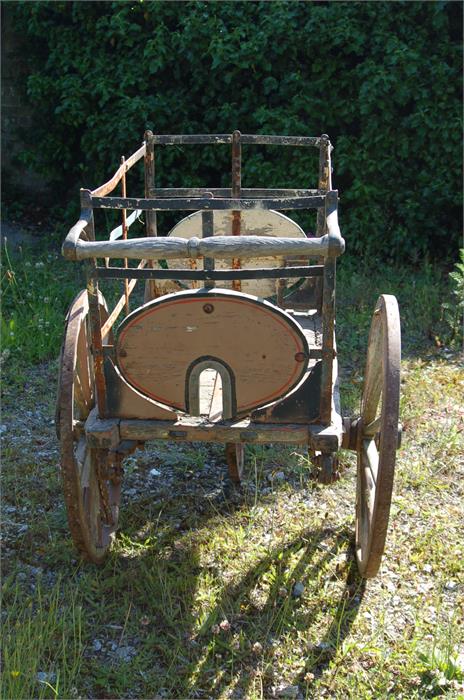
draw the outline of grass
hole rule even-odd
[[[120,531],[112,554],[101,569],[79,561],[70,541],[57,470],[59,455],[52,422],[58,350],[66,305],[82,285],[74,265],[64,263],[53,253],[24,252],[7,261],[4,279],[3,414],[3,670],[0,695],[5,698],[267,698],[274,696],[313,698],[463,698],[464,543],[463,538],[464,416],[462,410],[464,374],[460,357],[449,348],[440,305],[450,297],[446,275],[430,264],[417,271],[377,267],[375,274],[348,259],[339,266],[337,333],[342,376],[342,401],[345,414],[357,412],[371,313],[379,292],[397,294],[402,314],[404,352],[402,390],[403,447],[398,456],[396,484],[387,548],[380,576],[366,584],[357,575],[353,557],[355,478],[352,453],[342,453],[342,479],[328,488],[311,481],[305,451],[279,446],[247,447],[247,476],[242,493],[229,487],[221,445],[155,444],[127,459]],[[295,583],[302,584],[301,595],[293,596]],[[162,476],[149,476],[155,466]]]

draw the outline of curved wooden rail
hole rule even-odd
[[[91,195],[97,197],[103,197],[111,192],[121,180],[124,174],[137,162],[145,155],[146,149],[146,145],[144,141],[143,145],[126,160],[125,160],[114,174],[111,179],[94,190],[91,191]]]

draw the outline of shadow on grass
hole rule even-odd
[[[90,676],[99,676],[93,689],[100,698],[127,694],[135,672],[140,685],[137,696],[184,697],[217,697],[220,693],[236,691],[237,697],[250,697],[260,684],[264,697],[269,697],[278,681],[274,672],[277,661],[282,666],[282,653],[288,654],[292,646],[295,675],[292,682],[309,691],[312,683],[328,667],[350,630],[364,595],[364,583],[356,573],[352,543],[352,530],[345,527],[312,527],[281,543],[255,546],[239,571],[231,575],[232,566],[220,559],[221,525],[229,558],[234,556],[234,543],[229,541],[234,528],[250,508],[235,490],[230,497],[223,491],[215,498],[201,504],[185,496],[173,496],[156,519],[156,537],[139,534],[153,514],[148,513],[150,506],[137,507],[125,532],[132,542],[141,542],[130,557],[114,555],[101,573],[87,569],[87,578],[93,589],[93,608],[103,592],[108,615],[113,607],[107,599],[118,597],[118,605],[148,617],[150,623],[145,629],[136,624],[127,626],[125,644],[131,644],[135,634],[139,638],[138,653],[125,670],[116,664],[90,669]],[[211,559],[204,556],[209,538],[220,541]],[[301,595],[293,595],[295,582],[301,582],[305,588]],[[334,570],[333,560],[342,551],[344,561]],[[186,517],[171,519],[172,507],[177,515],[181,508]],[[108,568],[113,570],[114,578],[108,578]],[[252,529],[246,539],[253,538]]]
[[[305,667],[291,680],[291,684],[309,690],[313,680],[318,678],[329,665],[351,628],[364,594],[365,583],[359,576],[352,555],[344,578],[344,586],[338,601],[332,607],[324,633],[321,629],[321,608],[324,607],[317,589],[322,583],[325,565],[339,550],[351,533],[344,529],[337,531],[327,528],[305,531],[299,537],[284,545],[274,547],[251,567],[236,583],[225,587],[215,607],[203,624],[199,634],[201,653],[185,690],[189,696],[196,693],[195,677],[204,675],[205,670],[217,665],[216,654],[220,655],[221,676],[216,675],[215,681],[208,690],[220,693],[232,686],[236,686],[244,697],[249,697],[249,687],[258,676],[265,698],[275,694],[275,687],[279,685],[274,675],[274,666],[281,647],[288,643],[288,636],[306,636],[315,626],[320,634],[319,641],[305,644]],[[288,587],[283,594],[280,577],[276,575],[267,592],[267,600],[259,606],[250,601],[251,593],[267,574],[275,570],[286,573],[286,578],[296,582],[305,581],[305,592],[301,598],[294,597]],[[214,624],[225,612],[232,629],[244,643],[230,644],[222,631],[217,631]],[[291,563],[296,554],[297,564]],[[326,540],[332,544],[324,547]]]

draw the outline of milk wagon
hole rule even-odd
[[[200,135],[155,135],[147,130],[142,146],[122,163],[110,180],[94,190],[81,189],[81,215],[63,243],[63,254],[68,260],[85,261],[88,287],[78,294],[68,312],[61,356],[56,422],[61,446],[61,467],[69,525],[76,547],[96,564],[105,559],[117,528],[124,457],[151,440],[223,442],[230,479],[241,481],[247,443],[288,443],[306,446],[323,484],[336,478],[338,449],[345,448],[357,453],[356,554],[361,576],[372,577],[377,573],[385,545],[393,483],[396,450],[399,442],[400,330],[398,306],[394,296],[382,295],[375,306],[369,338],[360,415],[346,417],[340,409],[335,331],[335,275],[337,258],[345,251],[337,217],[338,193],[332,189],[331,146],[328,136],[309,137],[232,134]],[[264,145],[318,149],[319,175],[316,189],[248,189],[241,185],[242,146]],[[160,188],[155,185],[155,153],[172,145],[213,145],[231,150],[230,188]],[[96,229],[94,213],[107,209],[120,211],[121,223],[105,241]],[[144,164],[144,197],[127,196],[125,175],[139,160]],[[122,295],[110,310],[99,287],[107,280],[122,280]],[[317,223],[311,235],[284,212],[298,212],[316,209]],[[178,220],[168,232],[159,230],[156,212],[175,212]],[[145,237],[127,237],[134,220],[144,214]],[[144,300],[131,310],[131,295],[137,283],[144,283]]]

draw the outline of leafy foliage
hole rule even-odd
[[[464,249],[460,249],[459,254],[460,258],[460,262],[456,262],[453,271],[449,273],[451,288],[451,300],[442,304],[445,319],[450,329],[449,341],[451,345],[464,347],[464,256]]]
[[[342,223],[351,251],[376,252],[416,260],[427,251],[445,257],[457,244],[460,223],[461,5],[453,2],[411,3],[163,2],[60,2],[16,3],[13,9],[18,29],[29,36],[31,63],[28,92],[37,114],[37,128],[31,136],[34,146],[27,155],[32,165],[58,187],[97,186],[115,169],[120,154],[134,151],[146,127],[160,133],[230,132],[237,127],[244,132],[317,135],[328,132],[334,144],[334,186],[341,190]],[[161,148],[158,160],[159,185],[227,184],[230,155],[227,148]],[[247,186],[316,186],[316,154],[248,147],[245,151],[244,182]]]

